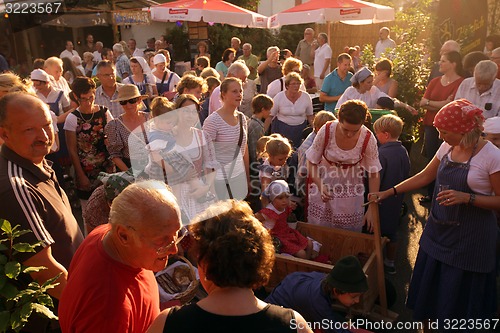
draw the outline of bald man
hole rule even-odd
[[[301,63],[311,66],[313,65],[313,58],[311,55],[311,47],[314,40],[315,33],[312,28],[306,28],[304,31],[304,37],[298,44],[295,52],[295,56],[303,62]],[[322,87],[317,87],[320,88]]]
[[[164,183],[155,181],[147,181],[130,185],[114,199],[111,207],[109,223],[98,227],[86,238],[73,260],[69,271],[70,277],[60,303],[59,319],[63,332],[145,332],[149,326],[159,313],[160,308],[158,288],[154,273],[163,270],[166,266],[169,255],[177,253],[177,245],[186,233],[181,233],[180,211],[175,198]]]
[[[84,238],[72,213],[68,198],[58,182],[50,163],[45,160],[54,141],[54,132],[51,115],[48,106],[36,97],[26,93],[10,93],[0,98],[0,138],[4,140],[0,154],[0,218],[10,221],[11,225],[20,225],[21,230],[31,230],[32,232],[22,235],[17,242],[34,243],[41,242],[42,246],[35,248],[36,252],[19,252],[16,257],[25,266],[43,266],[47,269],[31,273],[31,277],[41,284],[61,273],[57,287],[48,290],[49,294],[58,300],[67,282],[67,271],[73,256]],[[28,324],[27,332],[44,332],[49,321],[39,322],[32,318]]]

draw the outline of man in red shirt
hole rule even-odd
[[[68,282],[61,298],[59,313],[60,324],[63,332],[144,332],[160,312],[158,285],[153,273],[165,268],[169,254],[177,253],[177,245],[183,237],[177,234],[181,228],[179,207],[174,196],[163,183],[155,181],[147,181],[130,185],[114,199],[111,207],[110,222],[93,230],[80,246],[71,263]]]

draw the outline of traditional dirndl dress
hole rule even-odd
[[[466,204],[447,206],[439,205],[436,200],[440,183],[450,185],[451,189],[467,193],[473,193],[467,182],[471,159],[466,163],[456,163],[449,159],[450,150],[442,158],[438,169],[431,211],[420,241],[420,247],[409,289],[407,307],[413,310],[414,319],[420,321],[428,319],[439,320],[440,329],[445,330],[452,329],[452,320],[483,319],[492,319],[496,309],[495,252],[497,237],[496,220],[493,211]],[[461,331],[466,331],[477,326],[459,326]]]
[[[335,136],[338,121],[328,122],[328,123],[320,129],[312,145],[306,152],[306,157],[311,163],[316,164],[323,182],[331,191],[333,198],[324,203],[321,197],[321,192],[313,182],[309,181],[307,186],[308,194],[307,218],[309,223],[359,232],[362,231],[364,211],[363,205],[364,197],[364,179],[365,171],[377,172],[381,169],[375,137],[366,127],[362,126],[358,141],[353,149],[346,151],[339,148],[336,143]]]
[[[266,207],[261,210],[260,213],[275,221],[274,227],[270,230],[270,234],[280,240],[281,244],[280,253],[294,254],[301,250],[303,250],[307,247],[308,243],[308,239],[297,231],[298,230],[293,229],[288,226],[287,219],[291,212],[290,206],[282,212],[278,214],[275,210]]]

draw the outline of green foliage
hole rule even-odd
[[[393,77],[398,83],[398,99],[418,109],[418,105],[425,91],[431,64],[424,50],[429,49],[429,45],[425,45],[422,43],[417,43],[417,39],[421,33],[425,33],[425,30],[432,25],[433,18],[430,14],[432,4],[432,0],[420,0],[413,1],[411,6],[407,6],[404,10],[396,13],[396,23],[391,29],[391,36],[401,36],[405,34],[407,40],[381,56],[391,59],[393,63],[393,68],[392,73]],[[413,117],[407,110],[396,110],[405,123],[404,134],[407,137],[419,138],[419,125],[421,121],[422,114]],[[369,44],[363,51],[362,60],[364,64],[373,69],[375,61],[373,50]]]
[[[19,243],[15,241],[19,237],[32,231],[23,230],[19,230],[19,224],[12,228],[11,224],[7,220],[0,219],[0,228],[2,232],[0,240],[0,332],[18,332],[23,328],[34,311],[48,318],[57,320],[57,316],[49,309],[54,307],[52,299],[47,293],[48,290],[53,288],[59,284],[54,282],[59,278],[60,274],[55,277],[50,279],[41,285],[33,281],[28,284],[24,282],[30,279],[25,275],[36,272],[47,268],[44,267],[26,267],[16,260],[16,255],[20,253],[35,252],[35,248],[41,245],[40,242],[32,245],[27,243]]]
[[[177,26],[168,30],[166,34],[167,40],[173,45],[174,51],[174,57],[173,61],[190,61],[189,44],[189,37],[186,24],[183,24],[181,27]]]
[[[488,3],[488,34],[491,35],[496,34],[500,34],[500,1],[496,0],[489,0]]]

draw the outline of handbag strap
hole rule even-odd
[[[228,193],[230,199],[233,199],[232,191],[231,191],[229,183],[228,176],[231,177],[234,170],[236,159],[240,150],[242,145],[243,137],[242,113],[239,113],[238,115],[240,127],[239,125],[239,137],[237,147],[236,147],[232,162],[231,163],[228,175],[226,175],[224,166],[222,166],[222,171],[225,183]]]

